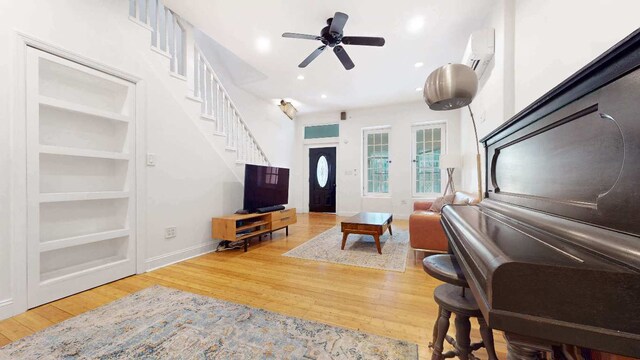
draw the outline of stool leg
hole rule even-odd
[[[456,330],[456,350],[457,350],[459,359],[464,360],[469,360],[469,356],[471,352],[470,346],[471,344],[470,334],[471,328],[469,317],[458,314],[456,314],[455,322]]]
[[[486,322],[484,318],[480,317],[477,320],[479,325],[479,329],[483,342],[485,348],[487,352],[489,360],[499,360],[495,351],[493,334],[492,329],[488,327]]]
[[[434,323],[432,340],[429,344],[429,348],[433,349],[436,342],[437,337],[438,333],[438,323],[439,315],[438,317]]]
[[[445,358],[441,355],[444,349],[444,343],[445,337],[449,328],[450,322],[451,312],[441,307],[439,310],[439,316],[436,322],[437,328],[437,335],[434,339],[433,347],[432,360],[441,360]]]

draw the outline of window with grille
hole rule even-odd
[[[366,129],[363,132],[363,138],[364,172],[363,181],[364,195],[389,194],[389,166],[390,162],[389,157],[390,152],[389,147],[390,127],[384,127],[386,128]]]
[[[412,145],[413,159],[413,195],[418,196],[431,197],[440,196],[443,188],[443,175],[440,168],[440,155],[445,152],[446,126],[443,122],[435,124],[426,124],[413,127]]]

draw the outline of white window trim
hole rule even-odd
[[[368,183],[368,166],[366,149],[367,145],[367,140],[366,136],[369,134],[384,133],[388,133],[388,142],[389,174],[391,174],[391,156],[392,152],[391,145],[391,125],[387,125],[383,126],[367,127],[362,129],[361,155],[362,165],[361,177],[362,191],[362,196],[369,198],[390,198],[392,194],[391,178],[389,175],[388,184],[388,193],[368,192],[367,181]]]
[[[441,154],[446,154],[448,147],[448,130],[446,121],[435,121],[431,122],[412,123],[411,130],[411,177],[410,182],[412,197],[418,199],[434,199],[443,195],[442,194],[433,192],[429,193],[420,193],[416,192],[416,183],[417,177],[416,164],[416,132],[423,129],[432,128],[432,129],[437,127],[441,128]],[[447,178],[445,169],[441,169],[441,190],[445,187]]]

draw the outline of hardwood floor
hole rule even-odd
[[[161,285],[265,309],[283,314],[418,343],[421,359],[429,359],[432,353],[427,347],[437,313],[437,307],[432,297],[433,290],[440,282],[426,275],[419,261],[414,261],[413,251],[408,253],[407,270],[403,273],[391,272],[283,257],[280,255],[340,222],[340,217],[324,214],[299,214],[298,223],[290,227],[288,238],[282,230],[274,233],[273,240],[253,241],[247,254],[239,250],[208,254],[150,272],[125,278],[39,307],[0,322],[0,346],[8,343],[152,285]],[[494,332],[499,358],[506,358],[504,341],[500,333]],[[408,229],[408,221],[394,220],[394,229]],[[474,341],[480,341],[477,324],[473,324],[472,337]],[[482,359],[486,359],[486,354],[481,350],[476,353]]]

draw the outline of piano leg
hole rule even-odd
[[[494,339],[492,329],[488,327],[488,326],[484,318],[481,317],[476,320],[478,321],[480,334],[483,341],[484,346],[487,352],[489,360],[498,360],[497,354],[496,354],[494,346]]]
[[[547,353],[552,353],[553,350],[551,345],[540,341],[541,340],[526,337],[510,333],[505,333],[504,336],[507,341],[507,349],[508,353],[507,358],[509,360],[539,360],[547,358]]]
[[[438,337],[434,338],[433,347],[432,360],[440,360],[444,359],[442,352],[443,352],[444,348],[444,342],[450,323],[451,311],[446,310],[441,307],[439,311],[439,316],[436,322],[437,330],[437,336]]]

